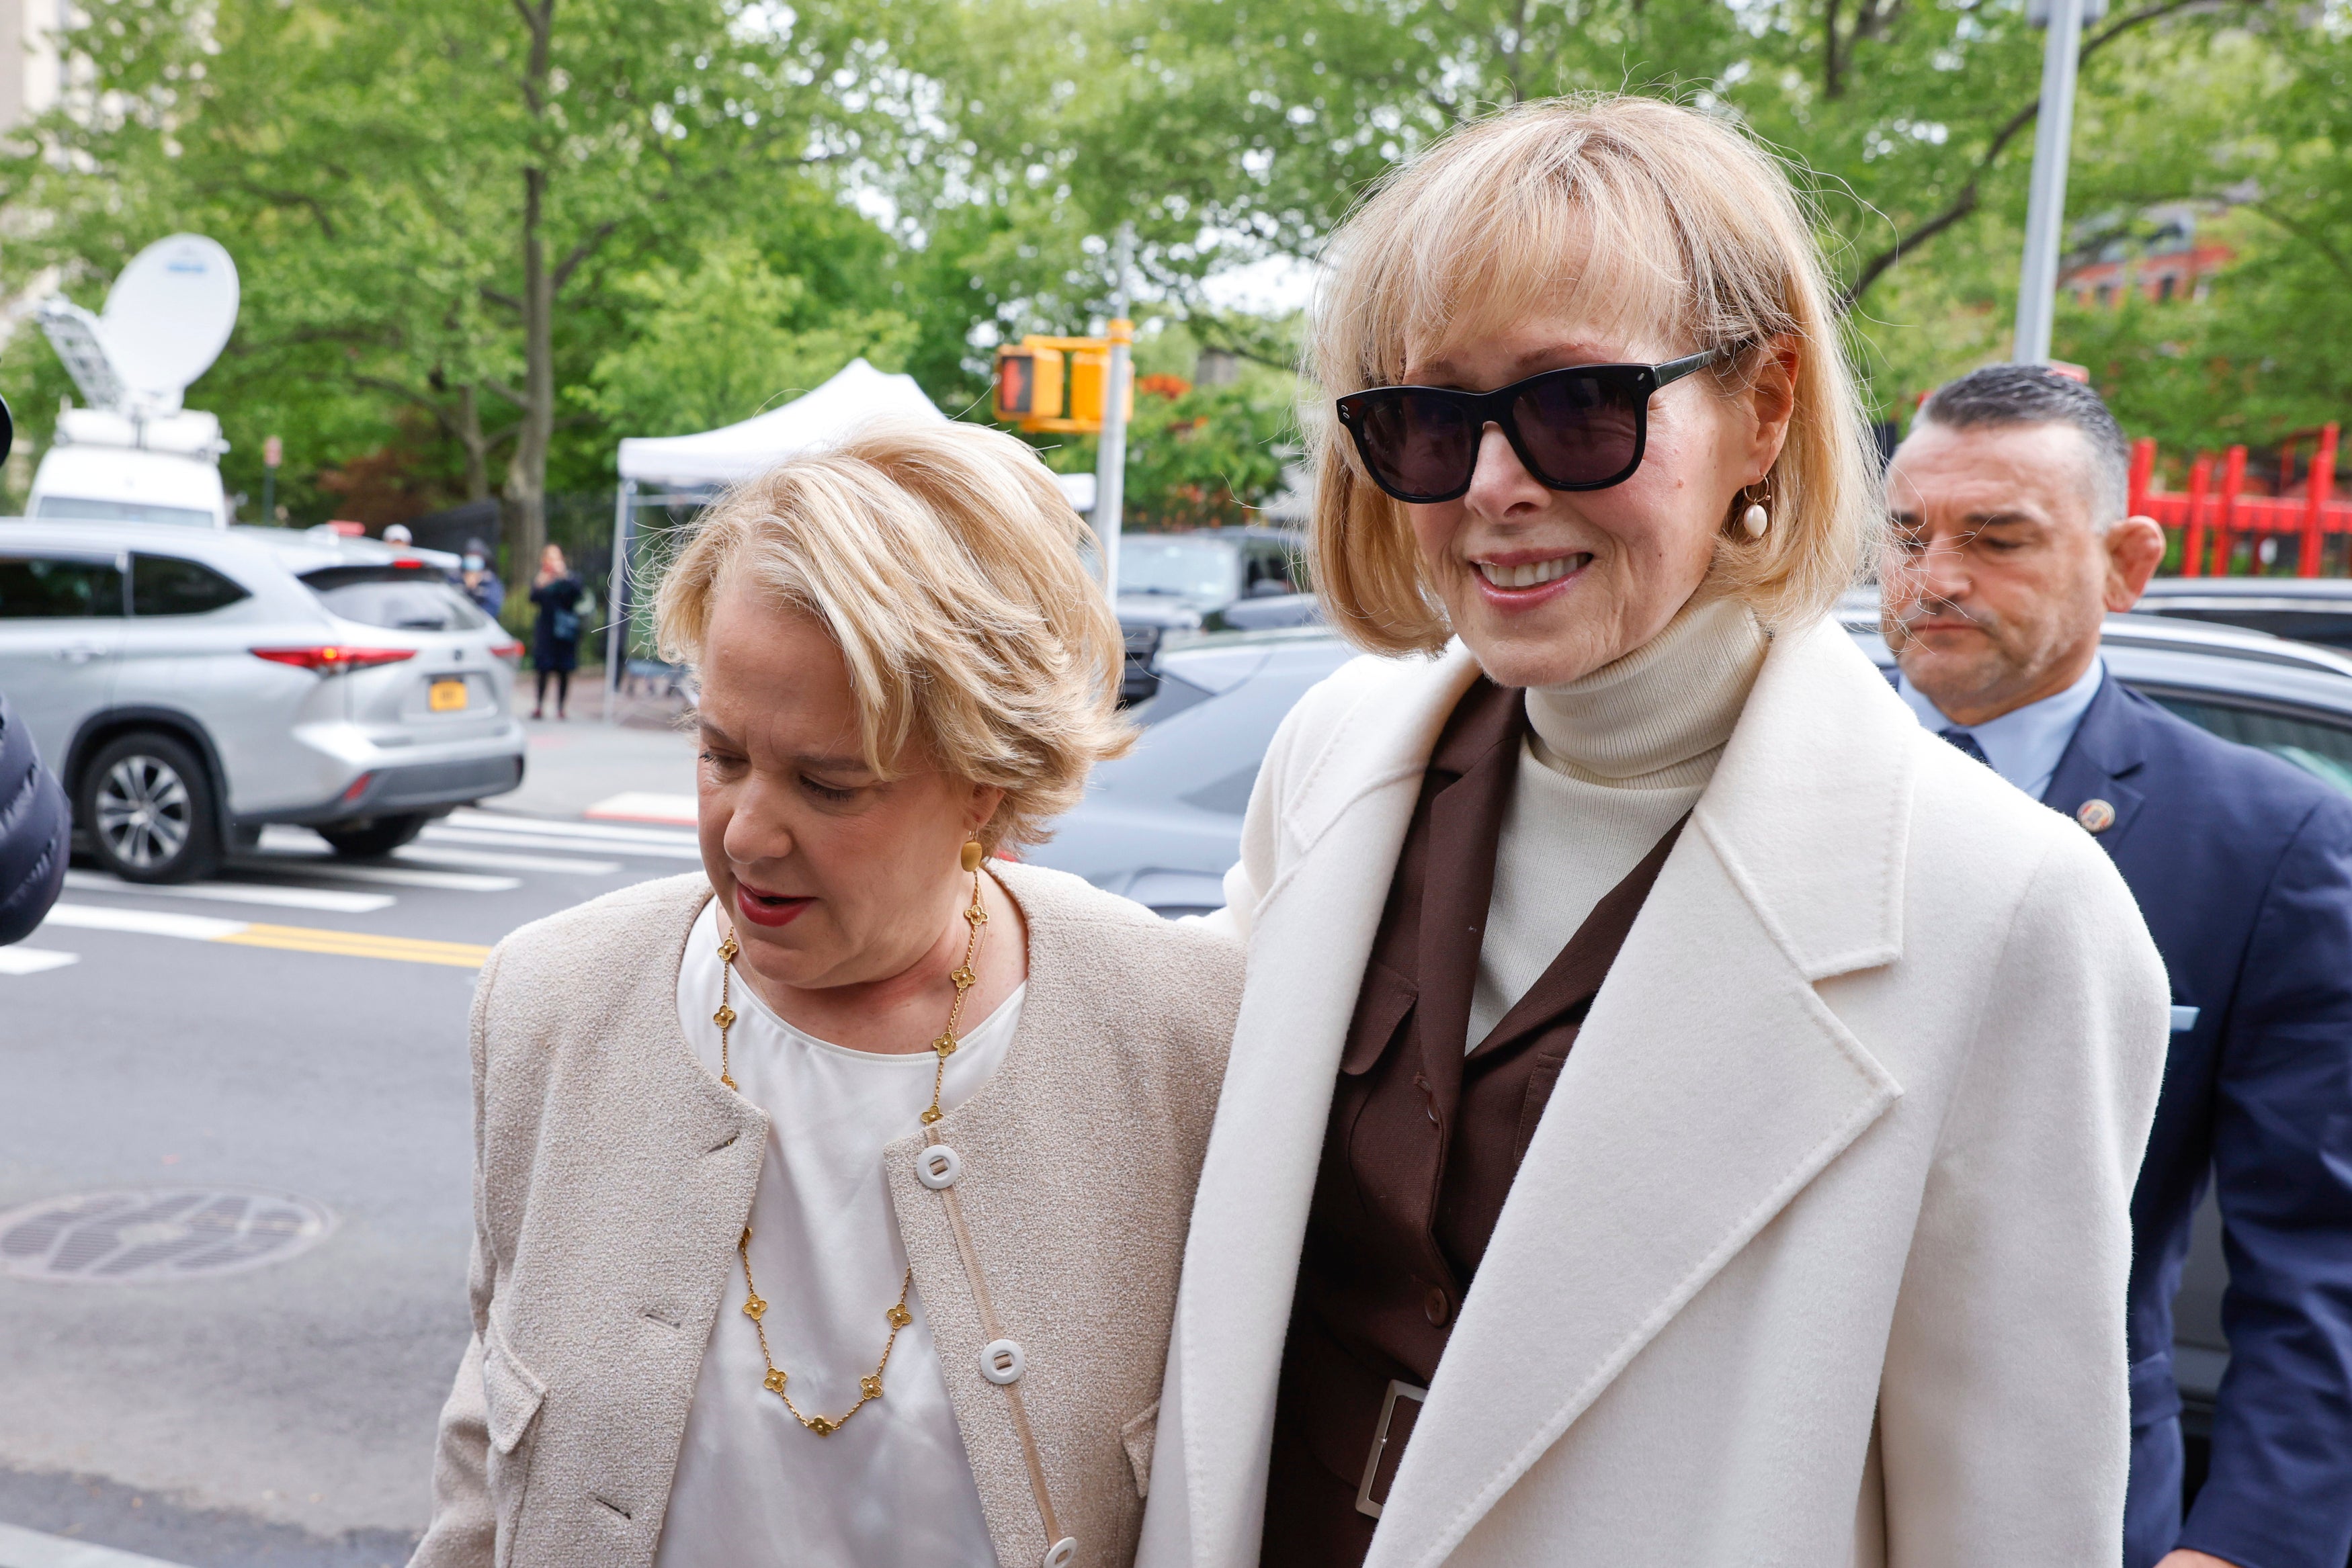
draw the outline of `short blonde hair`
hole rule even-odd
[[[1883,523],[1876,471],[1814,233],[1781,167],[1751,140],[1718,119],[1654,99],[1594,94],[1529,104],[1461,128],[1376,186],[1336,235],[1307,347],[1307,374],[1328,396],[1403,380],[1409,358],[1538,309],[1566,309],[1609,327],[1669,330],[1675,356],[1707,347],[1742,350],[1713,372],[1718,391],[1756,373],[1777,339],[1794,339],[1801,360],[1788,439],[1767,480],[1774,526],[1759,540],[1724,520],[1706,590],[1744,599],[1769,626],[1794,624],[1822,613],[1860,574]],[[1425,580],[1404,507],[1373,486],[1326,403],[1308,419],[1317,467],[1313,554],[1316,585],[1334,626],[1374,652],[1435,651],[1451,634],[1444,610]]]
[[[1119,625],[1080,556],[1091,535],[1034,452],[1010,435],[971,423],[873,423],[831,449],[792,459],[731,489],[693,522],[661,580],[655,609],[663,656],[690,665],[699,662],[715,597],[726,583],[747,573],[779,607],[809,615],[840,647],[858,704],[865,758],[880,777],[890,778],[910,747],[947,773],[1005,791],[1003,803],[980,835],[987,845],[1039,841],[1045,822],[1077,803],[1091,767],[1130,747],[1133,735],[1116,709],[1124,653]]]

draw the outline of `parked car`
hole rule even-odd
[[[2229,625],[2352,651],[2352,580],[2274,578],[2169,578],[2152,580],[2134,612]]]
[[[1238,858],[1242,820],[1264,755],[1280,722],[1304,692],[1353,654],[1328,631],[1211,635],[1160,656],[1158,694],[1133,711],[1144,735],[1130,756],[1097,768],[1084,803],[1055,823],[1055,837],[1027,858],[1079,874],[1171,917],[1207,913],[1223,905],[1223,874]],[[2352,795],[2352,659],[2324,648],[2252,632],[2132,614],[2108,618],[2101,643],[2111,674],[2181,716],[2225,738],[2266,749]],[[2176,1308],[2175,1364],[2191,1441],[2202,1442],[2228,1356],[2220,1308],[2227,1276],[2217,1211],[2210,1193],[2198,1218]],[[1853,595],[1840,606],[1840,620],[1864,652],[1885,669],[1894,661],[1878,632],[1875,597]]]
[[[1152,667],[1160,648],[1173,637],[1202,630],[1260,629],[1308,625],[1318,618],[1312,596],[1300,591],[1306,585],[1304,536],[1287,529],[1241,526],[1171,533],[1124,533],[1120,538],[1118,610],[1126,639],[1127,664],[1121,696],[1130,703],[1150,696],[1157,682]]]
[[[517,788],[523,776],[524,733],[512,710],[513,669],[523,650],[427,562],[373,543],[257,528],[224,529],[76,520],[0,522],[0,682],[73,800],[78,841],[105,868],[135,882],[178,882],[204,876],[271,822],[312,826],[341,854],[380,855],[413,838],[434,815]]]

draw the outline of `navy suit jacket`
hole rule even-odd
[[[2231,1355],[2219,1395],[2209,1474],[2179,1543],[2258,1568],[2342,1568],[2352,1547],[2352,800],[2270,754],[2221,740],[2108,677],[2089,706],[2043,799],[2071,816],[2089,799],[2109,801],[2116,815],[2098,839],[2129,884],[2167,965],[2175,1005],[2198,1009],[2194,1025],[2173,1033],[2160,1099],[2132,1206],[2136,1248],[2128,1308],[2135,1427],[2178,1416],[2180,1406],[2171,1364],[2172,1305],[2209,1171],[2217,1184],[2230,1281],[2221,1311]],[[2134,1476],[2135,1489],[2167,1478]]]

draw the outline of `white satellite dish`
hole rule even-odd
[[[144,248],[117,277],[97,324],[105,356],[129,401],[163,413],[179,410],[184,390],[215,362],[229,340],[238,313],[239,287],[236,267],[226,249],[208,237],[183,233],[160,240]]]

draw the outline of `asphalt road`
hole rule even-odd
[[[604,729],[537,726],[526,788],[482,810],[459,811],[391,859],[361,866],[334,862],[313,834],[280,829],[214,883],[178,890],[136,889],[78,868],[56,915],[22,946],[0,949],[0,1521],[193,1565],[361,1568],[402,1563],[428,1514],[433,1426],[467,1336],[464,1286],[470,1228],[467,1006],[481,953],[515,926],[615,888],[698,868],[689,829],[581,816],[617,796],[644,810],[692,790],[690,744],[662,730]],[[5,1213],[69,1197],[163,1189],[198,1193],[118,1231],[96,1263],[58,1241],[42,1257],[73,1281],[23,1275],[26,1246]],[[196,1265],[238,1249],[187,1250],[188,1215],[246,1214],[247,1268],[220,1273]],[[90,1275],[121,1266],[135,1278],[92,1283]],[[214,1190],[262,1197],[212,1203]]]

